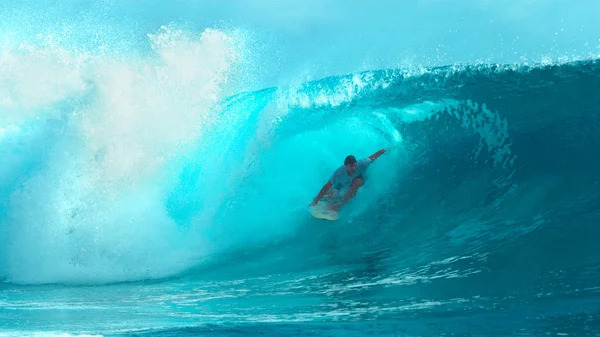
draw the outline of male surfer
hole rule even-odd
[[[326,184],[322,188],[310,206],[315,206],[323,196],[327,194],[328,200],[331,204],[330,208],[336,212],[349,200],[354,197],[358,189],[363,185],[365,180],[363,175],[370,164],[387,151],[387,149],[382,149],[368,157],[357,162],[356,158],[352,154],[346,157],[343,165],[336,170]],[[343,198],[339,203],[335,203],[343,189],[347,189]]]

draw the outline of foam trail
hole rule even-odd
[[[393,108],[386,110],[397,117],[404,123],[411,123],[420,122],[438,116],[442,113],[448,114],[460,121],[461,127],[468,131],[476,132],[480,137],[480,144],[475,154],[479,156],[485,145],[489,153],[493,153],[494,165],[500,167],[507,168],[513,164],[515,159],[510,148],[511,144],[511,139],[507,129],[507,121],[501,118],[499,114],[488,109],[485,104],[480,104],[471,100],[461,101],[450,99],[438,101],[427,101],[401,108]]]

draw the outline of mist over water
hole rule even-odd
[[[293,1],[278,3],[245,0],[228,3],[204,2],[8,2],[0,5],[0,305],[0,335],[66,334],[126,335],[130,333],[185,335],[211,332],[226,335],[223,325],[234,325],[246,334],[291,334],[297,323],[307,332],[334,335],[393,335],[399,331],[408,335],[464,334],[549,334],[584,335],[599,332],[598,283],[600,260],[596,247],[600,164],[597,159],[600,95],[600,4],[596,1],[516,1],[371,3],[356,1]],[[333,223],[311,218],[307,206],[348,153],[362,159],[382,148],[392,149],[369,168],[367,183]]]
[[[253,68],[244,76],[253,78],[249,85],[254,89],[301,82],[333,75],[342,75],[362,70],[427,66],[440,66],[459,63],[534,63],[564,59],[597,57],[599,50],[598,4],[595,0],[573,1],[562,0],[544,1],[535,0],[483,1],[472,3],[453,1],[382,2],[294,0],[281,3],[245,0],[228,3],[178,1],[174,3],[153,0],[142,3],[132,2],[94,1],[60,2],[40,1],[33,3],[13,1],[2,4],[1,41],[6,45],[34,44],[50,40],[72,48],[93,53],[104,50],[132,55],[152,52],[146,35],[158,32],[161,26],[175,25],[187,32],[198,33],[208,28],[245,31],[252,47],[243,51],[250,57]]]

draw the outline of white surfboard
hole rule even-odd
[[[339,217],[339,212],[330,209],[329,207],[329,203],[325,202],[326,201],[322,201],[315,206],[311,206],[310,208],[312,216],[316,218],[321,219],[333,221],[337,220]]]

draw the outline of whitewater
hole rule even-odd
[[[600,255],[598,251],[600,204],[600,6],[597,1],[432,2],[391,3],[294,1],[276,3],[247,0],[229,3],[152,1],[146,2],[83,1],[58,3],[13,1],[0,5],[0,336],[240,336],[244,335],[395,336],[491,336],[524,335],[597,336],[600,332]],[[361,159],[383,148],[391,149],[368,169],[367,183],[343,209],[337,221],[316,220],[307,206],[349,153]]]

